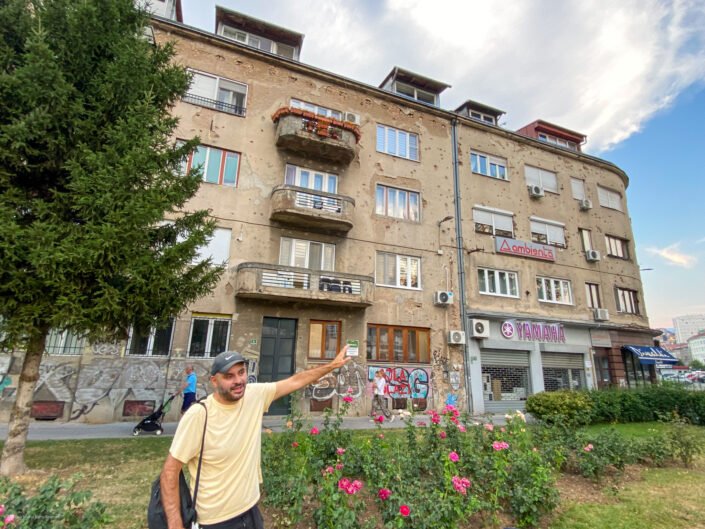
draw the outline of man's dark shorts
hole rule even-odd
[[[183,394],[183,402],[181,410],[182,413],[186,411],[196,400],[196,394],[192,392],[188,392]]]
[[[200,529],[264,529],[264,525],[263,518],[259,510],[257,504],[249,510],[236,517],[216,524],[208,525],[199,524]]]

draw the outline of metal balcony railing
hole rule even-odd
[[[243,117],[244,117],[246,111],[245,107],[235,105],[215,100],[192,94],[187,93],[181,98],[186,102],[214,109],[220,111]]]

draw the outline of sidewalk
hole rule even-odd
[[[68,422],[40,421],[31,421],[27,440],[57,440],[100,439],[132,437],[133,428],[139,421],[129,422],[119,422],[103,424],[95,424]],[[347,417],[343,419],[342,428],[352,430],[371,430],[377,428],[376,424],[370,421],[368,416],[362,417]],[[263,428],[278,432],[283,430],[286,417],[282,416],[265,416],[263,420]],[[385,420],[380,428],[387,429],[397,429],[404,428],[406,422],[396,415],[394,421]],[[322,427],[324,417],[320,415],[312,417],[305,418],[304,423],[306,430],[311,426]],[[163,427],[165,436],[173,436],[178,422],[164,422]],[[8,424],[0,424],[0,440],[6,440],[8,428]],[[505,424],[504,414],[492,416],[492,423],[497,424]],[[419,413],[414,420],[429,423],[429,418]],[[485,422],[487,417],[477,418],[477,422]],[[143,433],[139,436],[154,436],[154,433]]]

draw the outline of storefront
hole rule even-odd
[[[656,369],[656,365],[671,364],[675,364],[679,361],[666,350],[660,347],[652,346],[646,346],[626,345],[621,348],[622,356],[625,368],[626,384],[629,387],[639,387],[657,382]]]

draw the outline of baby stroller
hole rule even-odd
[[[169,410],[172,402],[176,395],[172,393],[159,407],[158,409],[140,421],[133,429],[133,436],[137,436],[142,432],[153,432],[157,435],[161,435],[163,433],[162,422],[164,417]]]

